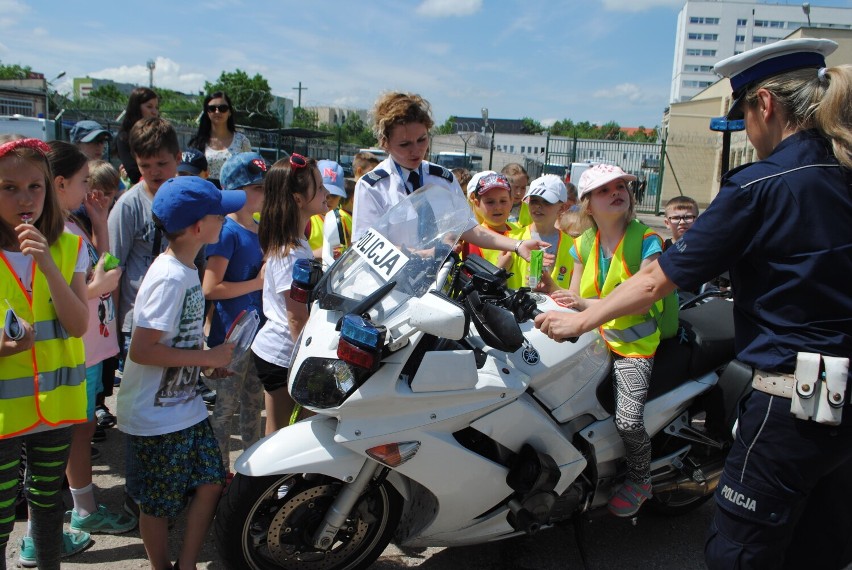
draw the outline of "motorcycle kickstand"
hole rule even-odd
[[[330,548],[338,531],[343,525],[363,492],[368,486],[379,465],[378,463],[368,460],[361,469],[354,481],[345,485],[328,509],[322,522],[313,536],[313,544],[317,549],[324,550]]]

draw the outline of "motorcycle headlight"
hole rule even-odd
[[[291,383],[291,395],[296,402],[303,406],[318,408],[331,408],[339,406],[359,387],[365,382],[372,372],[366,369],[348,364],[338,359],[309,357],[302,364]]]

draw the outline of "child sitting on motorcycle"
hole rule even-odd
[[[630,261],[624,253],[631,248],[641,248],[641,268],[660,256],[662,249],[662,238],[634,218],[635,200],[627,184],[637,178],[612,165],[598,164],[584,171],[579,181],[580,212],[593,226],[575,239],[571,252],[575,264],[570,290],[557,290],[552,295],[559,303],[582,311],[605,296],[639,268],[629,269]],[[618,318],[601,326],[600,331],[612,354],[616,404],[615,425],[626,447],[627,473],[625,481],[609,501],[608,508],[615,516],[632,517],[652,494],[650,473],[651,441],[644,424],[644,410],[655,354],[660,338],[660,330],[654,317],[647,313]]]

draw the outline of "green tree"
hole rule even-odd
[[[538,134],[544,131],[545,129],[540,122],[528,117],[521,118],[522,125],[521,129],[523,133],[530,134]]]
[[[292,127],[300,128],[317,129],[319,126],[317,113],[303,108],[295,108],[293,111],[293,118]]]
[[[88,98],[96,99],[101,101],[117,103],[126,107],[128,96],[124,94],[112,83],[107,83],[92,89],[88,94]]]
[[[273,96],[268,81],[258,73],[251,77],[244,71],[238,69],[230,73],[223,71],[216,82],[205,82],[204,90],[207,94],[219,91],[226,92],[233,103],[236,123],[265,128],[275,128],[279,126],[277,117],[269,108],[273,100]]]
[[[31,66],[22,66],[18,64],[9,65],[0,63],[0,79],[6,80],[13,79],[27,79],[32,72]]]
[[[189,125],[194,124],[199,114],[201,105],[203,101],[203,97],[199,95],[189,95],[176,91],[160,87],[155,89],[158,96],[160,111],[162,115],[172,121]]]
[[[450,115],[447,119],[442,125],[436,127],[435,132],[437,134],[445,135],[446,134],[454,134],[457,130],[456,125],[457,117]]]

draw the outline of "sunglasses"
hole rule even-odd
[[[207,105],[206,109],[208,113],[215,113],[213,112],[225,113],[230,110],[230,106],[226,104],[221,104],[217,105]]]
[[[298,169],[306,167],[308,163],[306,157],[296,153],[292,153],[289,158],[289,163],[293,169]]]

